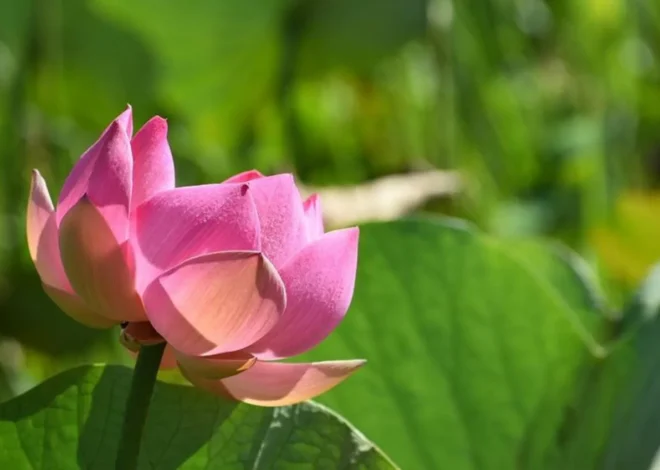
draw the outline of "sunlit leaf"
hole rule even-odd
[[[284,408],[260,408],[220,399],[191,387],[159,383],[155,391],[140,453],[139,469],[251,468],[256,469],[285,468],[316,468],[394,469],[394,465],[371,443],[342,419],[324,407],[310,402]],[[37,468],[69,469],[88,468],[98,470],[113,469],[122,425],[122,412],[130,384],[131,370],[118,366],[90,366],[70,370],[42,384],[24,395],[0,405],[0,466],[14,470]]]
[[[388,453],[405,468],[494,469],[522,468],[538,470],[543,462],[559,458],[564,420],[582,376],[582,368],[591,364],[604,352],[595,340],[603,325],[599,295],[567,258],[542,245],[524,245],[497,241],[472,229],[453,223],[420,220],[366,225],[361,231],[358,279],[353,307],[337,332],[310,354],[314,358],[366,357],[369,363],[349,381],[320,398],[368,433]]]

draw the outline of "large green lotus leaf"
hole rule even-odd
[[[660,445],[660,338],[660,266],[656,266],[644,282],[633,300],[626,309],[620,328],[621,341],[613,346],[612,353],[604,365],[601,375],[608,374],[609,388],[601,387],[594,395],[602,402],[612,404],[597,409],[602,428],[607,430],[600,467],[605,470],[647,470],[658,467],[658,452]]]
[[[415,220],[367,225],[361,229],[359,272],[352,309],[337,331],[309,355],[308,359],[366,357],[369,363],[350,380],[320,398],[360,427],[405,469],[541,469],[560,461],[565,423],[584,368],[590,367],[603,352],[593,337],[601,331],[603,322],[596,291],[567,258],[542,245],[525,245],[512,241],[498,241],[456,222]]]
[[[273,469],[391,469],[396,468],[377,448],[342,419],[321,405],[310,402],[288,407],[274,408],[260,408],[221,399],[188,386],[157,383],[141,449],[139,464],[140,469]],[[64,372],[23,395],[0,405],[0,468],[13,470],[34,469],[114,469],[114,461],[121,430],[123,409],[131,378],[131,370],[120,366],[86,366]]]
[[[529,270],[534,275],[550,283],[554,289],[561,298],[575,314],[571,319],[577,322],[575,326],[584,336],[585,340],[598,356],[606,354],[605,350],[600,346],[608,341],[610,322],[603,322],[603,317],[614,319],[615,315],[608,307],[597,282],[596,276],[584,259],[561,244],[550,240],[528,239],[513,239],[501,240],[508,247],[507,251]],[[593,341],[592,337],[597,339],[597,343]]]

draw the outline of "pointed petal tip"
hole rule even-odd
[[[233,183],[246,183],[253,180],[258,179],[266,177],[260,172],[255,169],[253,169],[238,174],[231,177],[225,180],[222,184]]]
[[[225,181],[226,184],[227,182],[234,183],[238,183],[242,182],[247,184],[270,185],[283,182],[294,187],[297,191],[295,184],[295,176],[291,173],[282,173],[266,176],[256,170],[250,170],[234,176]]]
[[[36,168],[32,173],[30,192],[28,200],[26,215],[26,232],[29,251],[32,259],[36,265],[40,244],[43,250],[50,251],[51,248],[57,247],[47,243],[55,240],[57,228],[54,219],[54,207],[45,181]],[[55,261],[58,255],[48,256],[49,261]],[[48,232],[43,240],[44,234],[44,230]],[[42,251],[42,259],[44,254]]]
[[[125,152],[130,150],[130,142],[132,134],[132,116],[127,117],[122,114],[110,123],[103,135],[99,139],[95,145],[99,145],[99,152],[102,160],[108,156],[108,154],[119,153],[124,156]],[[94,170],[98,166],[95,163]],[[100,159],[97,157],[96,162]]]
[[[367,361],[368,363],[367,359],[353,359],[346,362],[352,362],[353,366],[355,369],[356,370],[360,368],[365,365],[366,365]]]
[[[322,236],[330,239],[334,239],[336,244],[337,243],[343,244],[345,249],[349,249],[357,253],[360,231],[359,227],[355,226],[351,227],[339,229],[327,232]]]
[[[312,193],[303,203],[303,209],[305,216],[309,242],[315,240],[322,236],[325,232],[324,220],[323,219],[321,199],[318,193]]]
[[[287,290],[287,309],[275,328],[260,340],[248,347],[249,351],[261,360],[272,360],[296,356],[314,347],[326,338],[338,326],[345,316],[352,300],[355,284],[358,256],[358,243],[359,231],[357,227],[331,231],[309,244],[278,270]]]
[[[40,184],[44,180],[42,176],[39,171],[39,170],[35,169],[31,169],[31,180],[30,193],[32,194],[34,191],[36,186]]]
[[[175,170],[171,150],[167,139],[168,131],[167,121],[159,116],[154,116],[146,122],[131,140],[131,148],[133,155],[133,190],[130,204],[133,209],[156,194],[175,187]]]
[[[128,130],[124,126],[119,120],[115,120],[98,143],[98,154],[86,184],[81,185],[80,190],[81,195],[86,193],[90,200],[102,211],[118,241],[125,241],[128,231],[128,218],[133,182],[133,158]]]
[[[148,127],[148,126],[152,128],[152,131],[158,131],[160,135],[164,131],[166,133],[168,129],[168,120],[160,116],[156,115],[147,121],[143,127],[143,129]]]
[[[259,216],[262,248],[267,257],[278,269],[292,256],[306,245],[308,241],[308,231],[307,222],[300,193],[296,185],[292,174],[283,173],[253,180],[248,182]]]
[[[303,203],[303,205],[306,210],[310,208],[310,207],[319,203],[320,201],[320,197],[318,193],[312,193]]]
[[[110,125],[118,124],[122,131],[130,138],[133,132],[133,124],[132,107],[128,102],[124,110]]]
[[[129,107],[108,125],[100,136],[83,154],[71,170],[62,187],[59,195],[57,207],[57,220],[58,226],[64,216],[79,199],[86,191],[95,202],[114,205],[118,203],[126,205],[130,195],[132,183],[132,158],[130,146],[130,137],[132,133],[132,117],[131,108]]]
[[[346,236],[347,239],[351,241],[356,241],[360,238],[359,237],[360,230],[358,226],[353,226],[355,227],[350,227],[342,229],[341,229],[334,231],[342,234],[342,235]]]
[[[166,136],[167,136],[168,130],[168,121],[167,119],[157,115],[152,118],[149,122],[153,122],[157,129]]]
[[[271,181],[276,180],[282,180],[287,182],[288,183],[295,184],[295,178],[293,174],[291,173],[282,173],[273,175],[267,176],[264,177],[264,178]]]
[[[32,172],[30,194],[30,204],[35,204],[40,208],[50,212],[54,211],[54,207],[45,180],[37,169],[33,169]]]

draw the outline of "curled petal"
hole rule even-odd
[[[147,122],[137,133],[131,142],[132,153],[134,158],[133,169],[133,192],[131,198],[131,207],[134,208],[159,192],[175,188],[175,177],[173,160],[169,144],[167,140],[167,120],[157,116]]]
[[[84,195],[89,193],[92,174],[97,173],[94,177],[94,202],[102,206],[116,205],[118,200],[123,204],[129,202],[125,186],[130,185],[132,162],[130,153],[129,136],[132,131],[132,111],[129,105],[126,110],[111,123],[98,140],[83,154],[70,173],[65,181],[60,194],[57,207],[57,224],[59,224],[66,213]],[[108,159],[101,164],[101,168],[96,170],[97,162],[100,156]],[[108,188],[104,185],[106,178],[108,182]],[[118,229],[123,230],[124,221]],[[112,208],[111,212],[119,210]],[[118,190],[123,194],[117,195]]]
[[[82,299],[75,294],[64,291],[45,284],[43,286],[45,292],[58,307],[73,319],[91,328],[107,328],[118,323],[116,320],[106,318],[89,309]]]
[[[238,174],[231,177],[224,181],[223,184],[230,183],[243,183],[248,182],[252,180],[265,177],[259,171],[255,170],[250,170]]]
[[[262,337],[276,324],[286,305],[284,287],[275,269],[261,254],[253,252],[219,252],[200,256],[184,262],[159,277],[147,287],[143,296],[148,317],[155,329],[177,350],[186,355],[211,355],[240,350]]]
[[[175,352],[179,367],[183,370],[185,375],[190,375],[199,376],[204,379],[217,380],[235,375],[249,369],[256,362],[256,358],[248,354],[239,352],[223,354],[211,356],[190,356],[179,352]]]
[[[320,237],[324,234],[324,224],[322,215],[321,202],[318,194],[314,194],[304,201],[303,206],[306,221],[308,237],[309,240],[314,240]]]
[[[70,286],[63,269],[60,258],[55,217],[53,206],[45,181],[37,170],[33,170],[31,189],[27,212],[27,235],[29,251],[32,259],[43,283],[59,290],[70,291]]]
[[[250,369],[235,376],[215,381],[188,374],[183,373],[194,385],[212,392],[254,405],[271,407],[291,405],[317,396],[329,390],[351,375],[364,364],[365,360],[347,360],[310,363],[257,362]]]
[[[87,198],[83,197],[66,215],[60,224],[59,243],[64,269],[74,290],[90,308],[107,318],[119,321],[146,321],[141,301],[134,288],[133,277],[132,255],[127,244],[119,244],[103,216]]]
[[[248,188],[244,185],[227,185],[217,184],[179,188],[159,193],[138,208],[134,217],[136,235],[133,240],[138,262],[137,283],[138,289],[141,293],[151,281],[164,271],[190,258],[211,252],[235,250],[259,250],[259,226],[257,213]]]
[[[30,193],[30,198],[27,211],[27,235],[30,254],[34,261],[37,257],[37,249],[41,235],[48,220],[54,211],[52,201],[45,181],[41,175],[37,170],[33,170]]]
[[[61,261],[55,215],[46,184],[37,170],[33,171],[31,194],[27,212],[27,231],[29,251],[41,280],[45,291],[58,307],[74,319],[87,326],[98,328],[108,327],[116,323],[101,316],[91,310],[73,291],[64,271]]]
[[[332,332],[344,317],[352,299],[356,275],[358,242],[359,232],[357,227],[330,232],[304,248],[279,271],[286,288],[287,294],[287,308],[279,323],[262,339],[247,349],[260,359],[272,359],[288,357],[303,353],[315,346]]]
[[[260,226],[262,251],[274,265],[278,268],[307,243],[307,235],[306,222],[300,195],[295,185],[292,175],[283,174],[274,176],[255,179],[247,183],[251,189],[259,216]]]

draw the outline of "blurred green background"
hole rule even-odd
[[[32,167],[42,171],[54,197],[75,160],[128,102],[133,106],[137,128],[155,113],[168,118],[179,185],[216,181],[254,167],[265,173],[292,171],[305,185],[350,187],[390,175],[439,170],[458,170],[462,182],[459,192],[426,200],[417,210],[459,216],[498,236],[539,236],[557,239],[581,253],[599,273],[614,310],[660,255],[660,19],[660,3],[629,0],[299,0],[165,2],[154,0],[0,0],[0,325],[0,399],[5,399],[71,365],[113,357],[114,363],[131,360],[116,344],[117,331],[96,332],[75,324],[57,310],[41,290],[24,241],[24,212]]]

